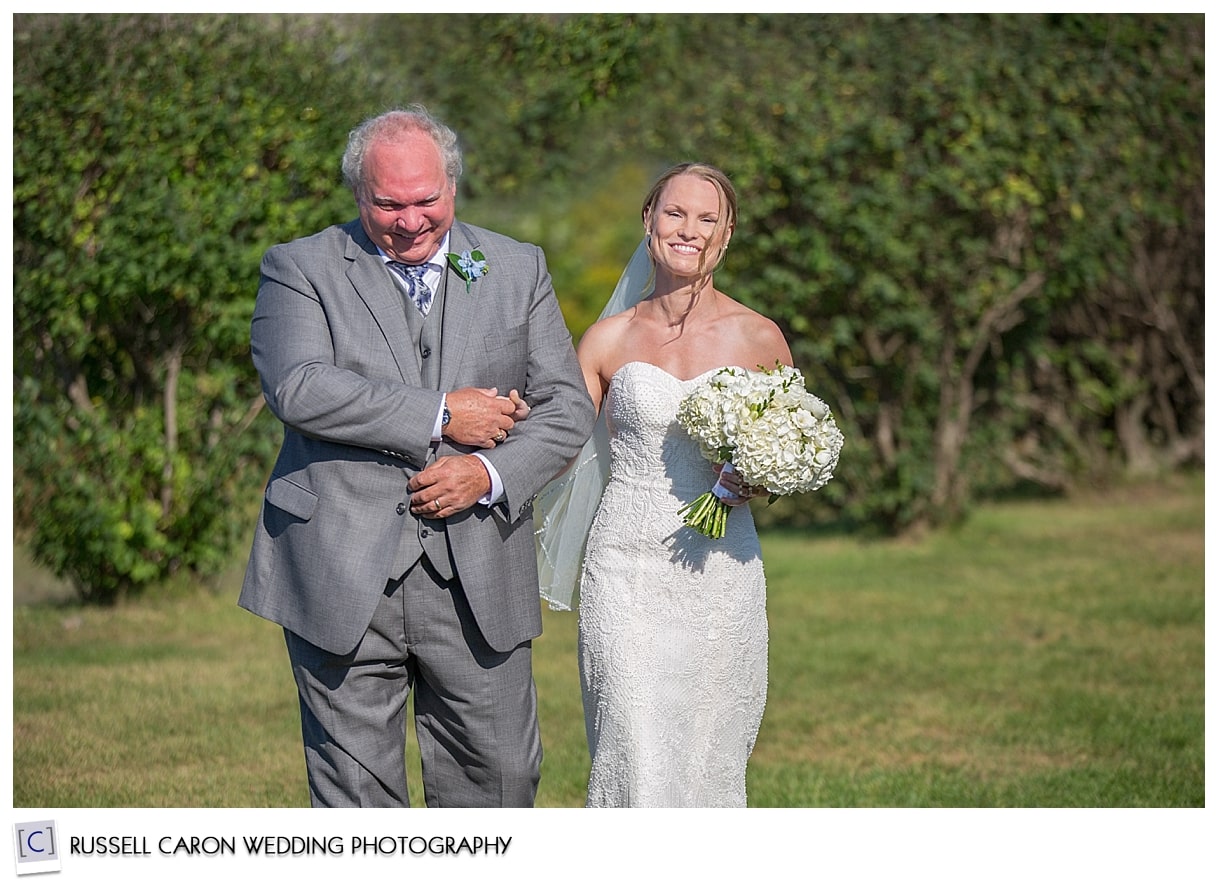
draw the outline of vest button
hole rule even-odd
[[[421,351],[422,358],[428,358],[431,353],[430,347],[424,346]]]
[[[430,532],[427,528],[423,528],[420,532],[420,537],[424,539],[428,538]]]
[[[398,515],[403,515],[407,512],[407,507],[405,503],[399,503],[396,507],[396,511]]]

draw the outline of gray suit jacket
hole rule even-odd
[[[251,332],[251,351],[269,407],[284,425],[284,442],[268,482],[239,604],[335,654],[350,652],[362,637],[388,580],[402,576],[398,551],[403,532],[419,529],[409,510],[408,479],[426,464],[442,392],[468,386],[519,389],[533,409],[503,444],[483,452],[502,477],[505,499],[490,507],[478,504],[446,521],[453,562],[484,637],[495,650],[505,651],[541,633],[532,514],[533,497],[578,451],[591,430],[594,414],[540,248],[457,222],[450,233],[450,251],[482,250],[490,270],[469,289],[456,274],[450,275],[442,328],[440,391],[423,386],[400,291],[358,220],[270,249],[264,257]],[[438,455],[467,452],[444,440]]]

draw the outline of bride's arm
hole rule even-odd
[[[577,355],[589,394],[599,415],[612,375],[622,363],[622,331],[625,317],[618,315],[598,321],[588,328],[582,336],[577,347]]]
[[[587,388],[598,417],[612,376],[612,371],[605,368],[608,359],[612,358],[615,343],[613,330],[603,327],[612,320],[606,319],[596,323],[585,331],[577,347],[577,355]],[[565,475],[579,458],[578,454],[554,476],[556,481]]]

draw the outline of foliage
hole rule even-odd
[[[643,61],[649,55],[650,34],[629,15],[446,14],[373,16],[371,23],[355,22],[372,66],[396,85],[387,91],[400,103],[422,102],[456,128],[467,151],[477,160],[467,165],[462,188],[470,198],[509,195],[530,200],[529,187],[556,177],[566,179],[593,169],[589,153],[603,157],[603,148],[588,152],[586,137],[606,134],[604,111],[615,109],[643,83]]]
[[[1170,19],[1133,17],[1095,18],[1072,18],[1063,24],[1105,48],[1093,62],[1100,71],[1089,102],[1106,110],[1104,127],[1096,126],[1092,166],[1099,171],[1086,218],[1102,240],[1102,272],[1097,286],[1078,285],[1067,303],[1052,315],[1044,351],[1052,384],[1040,393],[1048,411],[1056,401],[1083,400],[1089,412],[1103,414],[1103,421],[1081,420],[1059,412],[1053,436],[1093,455],[1106,451],[1134,473],[1149,474],[1204,458],[1204,123],[1200,97],[1204,74],[1204,42],[1202,29]],[[1046,386],[1041,377],[1027,386]]]
[[[336,144],[342,144],[345,123],[334,68],[324,60],[325,36],[239,17],[37,16],[18,20],[14,76],[14,215],[15,465],[18,508],[32,527],[34,551],[93,600],[110,600],[184,569],[208,573],[228,558],[246,524],[235,512],[265,470],[274,428],[268,419],[254,423],[262,398],[248,355],[248,331],[259,258],[268,242],[336,221],[348,211],[338,187]]]
[[[249,492],[269,465],[275,434],[248,358],[248,324],[262,251],[353,215],[337,169],[346,132],[362,118],[394,104],[425,102],[460,133],[466,153],[460,215],[543,245],[568,323],[577,335],[594,320],[639,237],[639,205],[650,182],[669,163],[696,158],[724,167],[741,191],[740,223],[719,287],[778,320],[813,391],[830,404],[848,440],[836,481],[814,496],[789,498],[757,513],[763,523],[807,524],[836,518],[894,533],[959,519],[977,499],[1031,485],[1061,492],[1123,469],[1149,473],[1203,462],[1204,416],[1204,19],[1196,15],[508,15],[194,16],[14,16],[14,462],[18,528],[31,530],[35,550],[90,597],[108,600],[177,571],[209,571],[248,529]]]
[[[1173,319],[1200,315],[1200,217],[1187,215],[1179,196],[1199,192],[1202,89],[1199,19],[1170,17],[1145,22],[1118,17],[896,16],[745,16],[736,22],[690,18],[676,41],[719,59],[733,41],[756,50],[676,106],[662,135],[678,152],[699,154],[728,169],[742,194],[741,219],[724,285],[782,323],[814,388],[838,409],[850,446],[833,493],[854,519],[894,530],[957,518],[975,497],[1030,477],[1057,488],[1088,469],[1106,450],[1086,447],[1069,463],[1040,456],[1040,469],[1020,468],[1019,448],[1062,448],[1061,425],[1094,435],[1120,411],[1147,359],[1104,346],[1106,323],[1059,320],[1079,301],[1101,306],[1122,277],[1139,242],[1161,228],[1173,232],[1188,266],[1178,283],[1145,291],[1144,311],[1181,304]],[[1125,359],[1126,386],[1103,384],[1109,400],[1063,400],[1055,394],[1086,361],[1076,351],[1087,344],[1100,370]],[[1198,402],[1186,422],[1190,442],[1200,438],[1200,383],[1175,391]],[[1175,348],[1200,359],[1200,333]],[[1042,418],[1046,410],[1067,405],[1057,424]]]
[[[492,23],[502,48],[486,50],[476,70],[459,77],[446,61],[399,59],[422,95],[434,95],[469,136],[472,176],[468,206],[545,245],[568,319],[577,333],[594,319],[636,238],[638,206],[650,178],[670,162],[704,158],[730,171],[742,196],[741,221],[721,286],[780,321],[801,367],[840,414],[851,442],[839,482],[815,499],[781,500],[762,520],[793,522],[837,515],[893,533],[960,518],[975,498],[1031,483],[1055,491],[1104,476],[1114,465],[1147,470],[1203,461],[1201,148],[1203,85],[1201,18],[1194,16],[729,15],[499,16]],[[461,17],[398,16],[377,27],[391,46],[408,33],[436,44],[486,28]]]
[[[543,244],[548,264],[567,324],[577,335],[596,320],[642,236],[641,201],[658,170],[637,161],[607,165],[602,175],[577,180],[563,186],[534,185],[538,198],[523,212],[518,201],[505,197],[480,199],[465,213],[494,228],[510,230],[519,238]]]

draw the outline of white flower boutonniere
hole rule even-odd
[[[467,292],[470,291],[472,283],[490,272],[485,257],[481,251],[472,251],[466,250],[459,254],[453,253],[447,253],[447,259],[449,264],[466,283]]]

